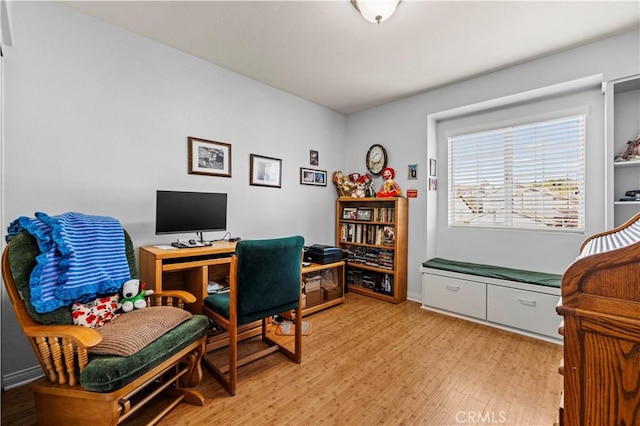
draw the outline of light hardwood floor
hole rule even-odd
[[[303,361],[299,366],[278,353],[239,369],[238,394],[231,398],[206,370],[200,388],[206,399],[204,408],[180,404],[159,424],[166,425],[416,425],[504,424],[509,425],[552,425],[556,415],[562,381],[557,369],[563,352],[560,346],[423,310],[413,301],[397,305],[349,293],[346,303],[307,317],[312,325],[312,334],[303,338]],[[2,393],[2,425],[35,425],[34,403],[26,388],[22,387]],[[145,413],[155,408],[147,407]]]

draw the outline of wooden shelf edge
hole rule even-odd
[[[394,303],[399,303],[404,301],[393,296],[380,293],[374,291],[363,287],[358,285],[348,285],[348,291],[359,294],[361,294]]]
[[[375,272],[391,274],[389,275],[395,275],[395,271],[392,269],[388,269],[371,266],[365,264],[354,262],[346,262],[347,266],[359,269],[363,269]]]
[[[345,295],[341,296],[341,297],[315,305],[310,307],[304,308],[302,312],[303,318],[306,316],[325,309],[344,303],[346,299]]]

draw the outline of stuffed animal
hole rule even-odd
[[[348,197],[352,194],[355,189],[355,183],[349,180],[349,176],[344,176],[341,171],[335,171],[333,177],[333,181],[336,186],[336,188],[339,197]]]
[[[366,177],[364,176],[359,176],[356,181],[356,186],[354,192],[352,193],[352,197],[355,198],[364,198],[366,195]]]
[[[377,197],[398,197],[402,196],[402,191],[398,185],[394,180],[395,172],[393,168],[387,167],[382,170],[382,176],[384,180],[382,185],[377,193]]]
[[[374,187],[373,178],[370,174],[366,174],[361,177],[364,179],[365,191],[365,197],[375,197],[375,192]]]
[[[120,302],[122,311],[126,313],[136,309],[143,309],[147,307],[147,303],[145,297],[154,293],[154,290],[144,290],[144,283],[142,283],[137,279],[131,279],[124,283],[121,290],[121,296]]]

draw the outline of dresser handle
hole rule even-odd
[[[459,291],[459,286],[450,285],[446,285],[447,289],[453,291]]]
[[[531,300],[520,298],[518,298],[519,302],[524,305],[531,306],[535,307],[536,306],[536,302],[535,300]]]

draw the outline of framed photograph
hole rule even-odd
[[[300,184],[318,186],[327,186],[327,172],[325,171],[313,169],[304,168],[300,167]]]
[[[351,219],[355,220],[357,217],[357,213],[358,209],[355,207],[344,207],[343,209],[342,218],[347,220]]]
[[[282,160],[274,158],[250,154],[250,185],[281,188],[282,168]]]
[[[314,166],[318,166],[319,164],[319,152],[315,150],[310,150],[310,165]]]
[[[418,165],[416,164],[411,164],[409,165],[408,166],[408,180],[417,180],[418,176],[418,170],[417,172]]]
[[[430,159],[430,163],[429,161],[430,167],[429,172],[430,176],[436,176],[436,159]]]
[[[226,143],[206,140],[192,137],[188,137],[188,174],[194,174],[225,177],[231,177],[231,145]]]
[[[373,216],[373,209],[371,208],[358,208],[357,211],[356,217],[358,220],[367,221],[371,221]]]
[[[435,178],[429,178],[429,190],[432,191],[436,191],[437,189],[437,179]]]

